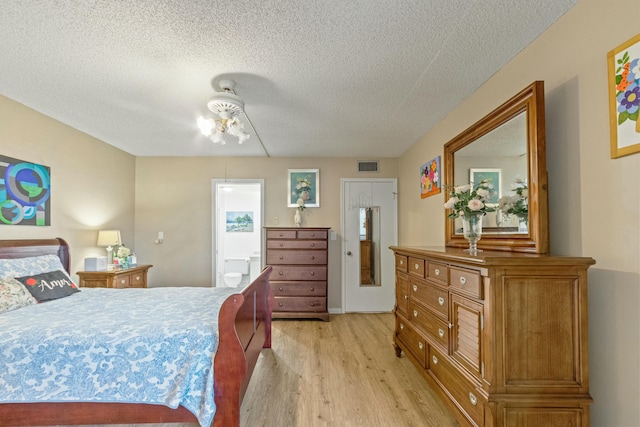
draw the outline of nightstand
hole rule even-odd
[[[129,268],[119,268],[112,270],[90,271],[80,271],[76,273],[79,278],[79,286],[94,288],[100,287],[109,288],[147,288],[147,274],[152,265],[137,265]]]

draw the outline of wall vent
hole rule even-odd
[[[358,161],[358,172],[379,172],[379,161]]]

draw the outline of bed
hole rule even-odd
[[[203,376],[212,371],[210,390],[203,398],[215,401],[212,425],[216,427],[239,426],[240,406],[256,362],[262,349],[271,347],[271,312],[273,300],[269,287],[271,267],[267,266],[253,282],[243,289],[220,289],[226,295],[211,297],[223,300],[218,309],[204,314],[209,317],[217,311],[217,347],[206,361],[209,365],[213,356],[213,369],[198,367],[194,370]],[[60,395],[66,397],[49,401],[32,400],[16,401],[6,387],[0,394],[0,426],[84,425],[88,424],[181,423],[200,423],[211,418],[196,411],[186,403],[171,405],[126,400],[120,401],[70,400],[66,390],[60,390]],[[116,299],[134,299],[140,310],[127,310],[133,313],[142,310],[146,298],[153,296],[161,301],[152,300],[147,303],[162,308],[162,301],[178,298],[176,292],[182,288],[173,288],[165,292],[159,288],[122,290],[81,288],[79,293],[58,300],[37,304],[0,314],[0,324],[8,325],[23,315],[36,324],[40,316],[50,316],[44,310],[61,310],[70,319],[74,319],[74,306],[81,307],[76,314],[82,320],[82,310],[95,310],[88,305],[92,299],[99,298],[103,306],[112,308],[122,303]],[[34,257],[56,259],[69,274],[70,257],[68,244],[61,238],[42,240],[0,240],[0,261],[7,263],[20,262]],[[0,374],[0,383],[4,379],[7,385],[10,375],[6,372],[17,370],[7,357],[0,355],[4,362]],[[63,356],[80,360],[73,345],[60,345],[60,349],[47,343],[47,348],[57,348],[53,353],[69,351]],[[210,288],[183,288],[182,294],[193,293],[198,300],[200,294],[218,292]],[[196,377],[186,387],[191,392],[192,383],[206,383],[206,379]],[[29,379],[25,384],[33,384],[26,369],[19,375]],[[1,335],[5,350],[11,335]],[[16,335],[23,332],[14,328],[5,328]],[[165,364],[182,366],[180,362],[169,360]],[[97,319],[107,316],[95,311]],[[190,325],[201,323],[190,318]],[[174,319],[180,316],[172,314],[166,319]],[[125,356],[116,355],[115,361]],[[19,344],[13,343],[13,348],[19,348]],[[183,315],[193,316],[193,311]],[[136,291],[131,294],[124,294],[128,291]],[[73,369],[79,366],[72,362]]]

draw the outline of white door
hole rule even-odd
[[[388,247],[397,244],[397,180],[392,178],[372,179],[355,179],[344,178],[340,181],[342,185],[342,222],[343,238],[342,242],[343,290],[344,312],[391,312],[394,306],[395,284],[395,270],[393,253]]]

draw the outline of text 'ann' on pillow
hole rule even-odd
[[[48,301],[68,296],[79,291],[78,286],[62,271],[53,271],[51,272],[15,278],[20,281],[39,302]]]

